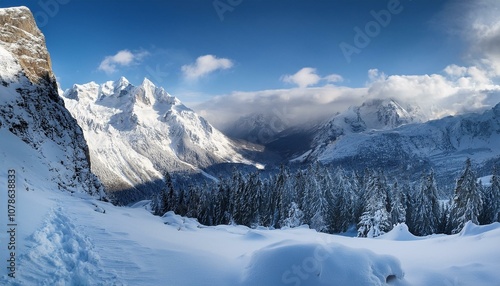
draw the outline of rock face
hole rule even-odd
[[[0,155],[6,162],[22,160],[26,165],[25,172],[32,176],[43,175],[48,187],[75,192],[85,192],[98,196],[104,196],[102,184],[90,171],[90,161],[88,148],[81,129],[66,109],[63,100],[59,97],[55,78],[51,69],[50,57],[45,44],[44,36],[37,27],[32,14],[27,7],[0,9],[0,132],[2,140],[0,140]],[[36,189],[38,186],[30,186],[28,178],[25,182],[26,188]],[[38,166],[38,169],[30,170],[30,166]],[[26,151],[16,153],[17,149]]]
[[[18,61],[26,75],[32,83],[41,83],[41,80],[49,81],[54,78],[51,66],[50,56],[46,48],[44,36],[38,28],[32,14],[28,8],[23,7],[15,8],[0,9],[0,41],[3,47],[12,53]]]

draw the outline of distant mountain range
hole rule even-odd
[[[416,108],[403,107],[394,101],[372,101],[361,106],[351,108],[346,112],[333,117],[330,121],[317,130],[309,149],[291,161],[304,163],[318,160],[326,164],[339,165],[352,169],[361,169],[367,167],[382,169],[394,175],[412,177],[419,176],[422,171],[433,168],[443,184],[453,184],[457,173],[461,170],[466,159],[470,157],[479,171],[485,174],[490,173],[493,165],[500,163],[500,104],[481,113],[473,113],[447,117],[437,120],[425,121]]]

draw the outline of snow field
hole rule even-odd
[[[81,194],[37,189],[34,183],[35,191],[19,192],[18,201],[19,210],[18,257],[18,277],[13,280],[7,276],[3,266],[0,285],[370,285],[497,285],[500,280],[500,244],[500,223],[480,227],[469,223],[459,235],[434,235],[422,238],[411,235],[404,224],[396,226],[392,231],[376,239],[354,238],[318,233],[305,227],[277,230],[261,228],[253,229],[242,226],[223,225],[208,227],[199,224],[196,220],[178,216],[171,212],[162,217],[152,216],[147,209],[147,202],[140,202],[131,207],[116,207]],[[0,244],[4,244],[5,236],[2,232]]]

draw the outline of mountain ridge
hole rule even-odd
[[[89,145],[93,170],[110,191],[121,191],[162,179],[165,172],[183,172],[204,174],[202,169],[221,163],[232,163],[255,164],[241,154],[242,148],[213,127],[209,122],[184,105],[175,97],[146,79],[139,86],[135,86],[122,76],[118,81],[109,81],[100,85],[92,82],[84,85],[76,85],[64,92],[63,97],[67,107],[82,127]],[[144,187],[141,192],[147,192]]]

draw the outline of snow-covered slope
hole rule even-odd
[[[99,85],[93,82],[82,85],[76,85],[65,91],[63,96],[67,107],[82,127],[89,146],[92,169],[106,186],[109,191],[126,190],[162,178],[162,171],[196,171],[214,164],[228,162],[251,163],[240,155],[234,143],[213,127],[209,123],[164,90],[155,86],[146,78],[140,86],[134,86],[123,77],[116,81]]]
[[[397,226],[389,233],[377,239],[355,238],[319,233],[304,227],[292,229],[273,230],[221,225],[207,228],[194,220],[168,213],[162,218],[153,216],[145,209],[146,203],[139,203],[132,207],[118,207],[85,196],[47,190],[42,182],[36,190],[19,194],[18,215],[17,252],[16,279],[6,276],[6,247],[0,248],[1,263],[0,274],[1,285],[189,285],[254,285],[265,286],[288,285],[406,285],[496,285],[500,279],[500,243],[500,223],[477,227],[469,222],[461,233],[454,235],[435,235],[421,238],[412,236],[404,225]],[[2,243],[6,241],[7,233],[2,231],[0,237]],[[5,205],[0,203],[0,212],[4,213]],[[0,177],[7,174],[0,170]]]
[[[43,35],[37,27],[32,14],[27,7],[0,9],[0,158],[4,170],[17,164],[21,169],[12,169],[14,173],[18,173],[16,188],[20,191],[36,188],[36,179],[50,183],[50,188],[78,192],[85,192],[103,196],[102,185],[90,171],[90,164],[87,147],[82,131],[65,107],[63,101],[58,94],[55,78],[51,69],[50,59]]]

